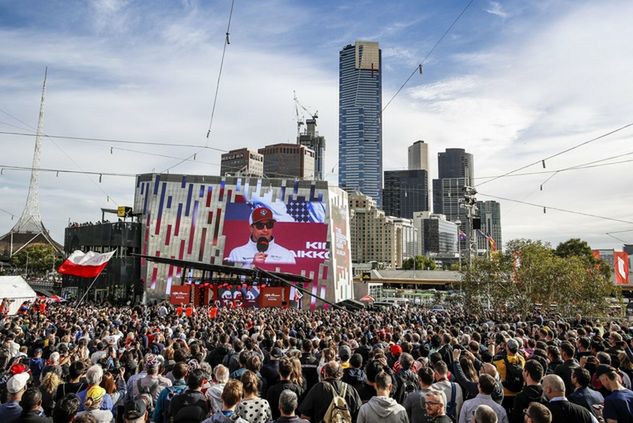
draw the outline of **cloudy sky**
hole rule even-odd
[[[463,147],[475,155],[476,178],[503,174],[633,122],[633,24],[633,2],[625,1],[542,0],[537,2],[476,0],[425,63],[423,75],[415,75],[383,114],[384,169],[405,169],[407,146],[419,138],[430,144],[432,178],[437,174],[436,153],[450,147]],[[195,145],[205,144],[231,2],[227,0],[190,1],[0,1],[0,132],[35,132],[44,67],[49,66],[44,133],[54,135],[150,141]],[[469,0],[333,1],[236,0],[209,146],[223,150],[295,141],[296,129],[293,89],[304,106],[319,112],[319,132],[327,138],[326,177],[336,184],[338,108],[338,51],[358,39],[379,41],[383,54],[383,102],[387,102],[466,5]],[[605,233],[633,243],[633,126],[547,161],[545,170],[540,163],[517,173],[558,170],[591,163],[592,167],[555,173],[504,177],[479,186],[480,199],[499,197],[612,218],[623,222],[572,214],[501,200],[504,241],[516,238],[540,239],[556,243],[574,236],[586,239],[595,247],[620,248],[622,244]],[[130,174],[171,169],[171,173],[218,174],[220,153],[213,150],[44,139],[42,168]],[[46,225],[60,242],[68,221],[99,220],[101,207],[132,204],[134,179],[128,176],[95,176],[42,172],[40,179],[40,209]],[[30,172],[3,169],[0,179],[0,233],[8,232],[24,207]],[[31,166],[34,137],[0,134],[0,166]],[[196,160],[172,167],[197,150]]]

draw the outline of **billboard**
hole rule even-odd
[[[313,280],[306,284],[302,287],[319,296],[319,275],[328,270],[321,267],[329,259],[328,226],[326,220],[327,204],[320,199],[291,198],[284,202],[279,200],[274,201],[257,198],[248,199],[242,196],[231,203],[227,204],[223,230],[223,234],[225,238],[224,263],[240,267],[257,268],[272,271],[306,275]],[[282,302],[294,303],[298,300],[298,296],[291,296],[288,289]],[[309,303],[313,305],[317,302],[313,297]]]
[[[293,273],[311,280],[302,287],[311,293],[332,302],[342,301],[353,297],[348,200],[347,193],[338,187],[330,187],[326,181],[309,181],[279,178],[267,179],[197,175],[156,174],[137,175],[134,208],[142,225],[141,254],[194,262],[214,264],[233,264],[244,267],[258,267],[266,270]],[[170,264],[162,264],[141,259],[141,278],[145,284],[145,293],[148,299],[168,298],[173,287],[209,278],[198,273],[188,274],[184,268]],[[259,233],[251,233],[252,212],[258,208],[266,208],[274,216],[272,228],[262,227]],[[320,305],[318,301],[291,288],[283,291],[286,303],[300,302],[304,305]],[[258,241],[262,232],[268,239],[259,243],[262,255],[256,256]],[[216,301],[219,293],[215,291],[213,297],[204,300]],[[260,286],[262,296],[266,287]],[[218,281],[209,281],[216,285]]]

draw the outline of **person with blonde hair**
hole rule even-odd
[[[87,390],[84,402],[84,411],[78,413],[76,417],[86,414],[90,415],[95,418],[98,423],[111,423],[113,420],[113,415],[111,411],[100,409],[102,402],[107,395],[106,390],[98,385],[93,385]]]

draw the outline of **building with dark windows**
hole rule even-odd
[[[315,155],[314,151],[302,145],[283,143],[265,146],[257,151],[264,157],[264,175],[269,178],[293,177],[306,180],[314,180],[315,176]]]
[[[319,135],[316,129],[317,125],[315,116],[311,119],[306,119],[305,123],[306,125],[306,130],[297,136],[297,144],[302,145],[313,151],[315,164],[314,176],[316,180],[324,180],[324,168],[325,146],[326,146],[325,137]]]
[[[443,152],[438,153],[438,179],[433,179],[433,212],[437,214],[441,214],[445,215],[447,220],[461,223],[461,230],[466,234],[472,234],[472,229],[467,214],[466,209],[460,205],[463,200],[466,186],[472,186],[474,179],[474,159],[472,154],[468,153],[463,149],[455,148],[450,148]],[[460,238],[461,248],[467,250],[467,238]]]
[[[340,50],[339,64],[339,186],[348,191],[358,191],[370,196],[376,201],[378,207],[382,207],[382,80],[381,51],[377,42],[357,41]]]
[[[89,293],[87,298],[100,303],[107,301],[117,304],[140,301],[143,294],[143,285],[140,274],[140,259],[131,254],[141,254],[141,223],[133,221],[122,221],[118,222],[100,222],[94,223],[72,224],[65,229],[64,250],[67,256],[77,249],[84,252],[93,251],[99,253],[104,253],[116,249],[116,252],[103,271],[97,278]],[[64,275],[62,281],[62,295],[78,299],[83,295],[93,281],[72,276]]]
[[[491,236],[493,239],[497,250],[502,250],[501,210],[500,202],[489,200],[487,201],[481,201],[477,202],[478,213],[481,221],[481,232],[486,236]],[[486,238],[482,236],[478,240],[478,249],[483,250],[490,249],[490,244]]]
[[[428,198],[428,172],[425,170],[404,170],[400,171],[385,171],[384,176],[383,203],[383,209],[387,215],[411,219],[414,212],[421,211],[426,211],[429,209]]]
[[[242,148],[240,149],[232,150],[221,155],[221,176],[254,176],[259,177],[263,176],[264,168],[264,157],[255,150],[247,148]]]

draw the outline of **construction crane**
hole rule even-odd
[[[303,114],[300,114],[299,109],[300,108],[312,118],[315,122],[318,117],[318,110],[313,113],[300,103],[295,91],[293,89],[293,97],[295,105],[295,111],[297,126],[297,136],[299,136],[301,132],[301,128],[305,123],[305,119]]]

